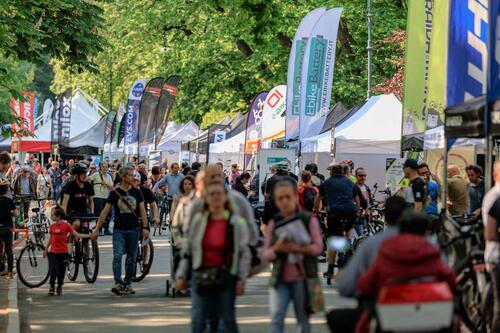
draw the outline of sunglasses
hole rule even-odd
[[[368,177],[367,176],[366,174],[360,174],[358,175],[357,176],[357,177],[364,178]]]

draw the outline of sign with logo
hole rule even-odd
[[[226,140],[226,131],[215,131],[214,134],[214,143],[217,143],[222,142]]]
[[[301,80],[303,60],[308,39],[315,25],[322,15],[326,12],[326,8],[317,8],[306,15],[298,26],[292,45],[288,65],[287,83],[286,104],[286,114],[285,118],[286,127],[285,140],[287,141],[297,139],[299,135],[299,119],[300,111],[301,89]]]
[[[22,122],[19,127],[15,122],[11,125],[13,130],[21,131],[26,130],[32,133],[34,132],[34,117],[35,101],[35,97],[34,92],[27,91],[23,92],[24,100],[16,100],[13,98],[11,98],[11,105],[12,113],[17,117],[21,118]]]
[[[138,142],[138,120],[140,105],[143,93],[145,86],[145,79],[141,78],[136,80],[131,88],[129,93],[127,105],[127,109],[125,115],[125,124],[122,124],[124,131],[124,144],[129,145],[134,144]],[[131,151],[130,148],[126,151]]]
[[[269,93],[266,99],[263,112],[262,131],[261,130],[262,146],[264,148],[270,148],[272,141],[285,136],[285,125],[286,103],[286,85],[281,85],[272,89]]]
[[[72,89],[67,89],[65,92],[59,95],[56,101],[56,104],[52,119],[52,143],[61,145],[65,146],[69,145],[71,122],[72,93]]]
[[[261,138],[261,134],[263,115],[263,111],[266,98],[269,92],[260,92],[254,99],[251,105],[248,116],[247,123],[245,143],[245,167],[252,156],[254,154],[260,150]]]
[[[333,78],[333,73],[335,61],[335,55],[337,35],[342,9],[338,8],[334,8],[324,13],[314,27],[308,41],[303,61],[301,80],[300,109],[300,129],[299,138],[303,139],[314,136],[319,134],[323,126],[329,111]]]

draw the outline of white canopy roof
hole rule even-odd
[[[177,150],[181,151],[180,150],[180,143],[184,141],[188,141],[196,138],[199,133],[199,127],[192,121],[187,122],[189,123],[183,124],[177,124],[174,122],[169,122],[164,132],[161,140],[156,149],[160,151]]]
[[[437,149],[445,149],[445,139],[444,126],[438,126],[438,127],[425,131],[424,136],[424,150]],[[485,146],[485,139],[458,138],[456,138],[453,144],[454,147],[475,146]]]
[[[237,153],[241,151],[242,147],[245,143],[245,131],[243,131],[228,139],[221,142],[215,143],[211,143],[209,149],[209,153]]]
[[[392,94],[371,97],[361,108],[348,119],[335,129],[336,149],[336,154],[394,154],[399,153],[400,149],[402,110],[402,103]],[[302,140],[302,152],[330,152],[331,148],[331,130],[319,135]]]

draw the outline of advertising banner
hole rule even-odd
[[[11,129],[18,131],[28,131],[32,133],[34,132],[34,117],[35,99],[34,92],[25,91],[23,92],[24,100],[16,100],[11,96],[11,106],[12,114],[17,117],[22,119],[22,123],[18,125],[14,121],[11,125]]]
[[[308,39],[312,32],[314,26],[321,16],[326,12],[326,8],[317,8],[306,15],[298,26],[292,45],[288,65],[287,83],[286,106],[286,127],[285,140],[288,141],[297,139],[299,135],[299,125],[301,84],[301,80],[303,59]]]
[[[115,122],[117,113],[114,111],[109,111],[107,117],[106,122],[104,130],[104,144],[108,143],[111,137],[113,124]]]
[[[72,89],[68,89],[57,97],[55,109],[53,113],[52,122],[52,138],[51,140],[53,144],[57,144],[65,146],[69,145],[70,133],[71,121],[72,93]]]
[[[51,119],[53,111],[54,111],[54,103],[51,98],[47,98],[44,102],[43,109],[43,114],[42,112],[43,118],[43,124],[45,124]]]
[[[244,150],[245,156],[245,168],[248,168],[249,163],[252,158],[260,149],[260,144],[262,124],[263,111],[266,98],[269,92],[260,92],[254,99],[248,112],[247,125],[245,136],[245,146]]]
[[[433,5],[433,17],[440,18],[432,21],[432,29],[430,49],[430,55],[428,77],[428,86],[426,110],[427,110],[427,117],[426,128],[431,129],[444,125],[444,111],[447,105],[446,97],[447,91],[447,69],[449,22],[449,0],[443,0],[441,1],[435,1]]]
[[[433,22],[433,17],[432,13],[434,1],[429,0],[408,1],[407,41],[406,50],[404,82],[403,113],[403,137],[414,134],[423,133],[426,128],[427,115],[426,111],[427,101],[429,67],[430,63],[431,41]]]
[[[118,135],[120,127],[120,123],[122,119],[125,114],[125,109],[124,104],[120,101],[118,108],[116,116],[115,115],[115,120],[112,125],[112,128],[110,141],[112,145],[116,142],[117,137],[118,139]]]
[[[491,1],[490,4],[491,7],[489,12],[490,14],[489,23],[490,21],[490,36],[492,52],[490,52],[491,73],[490,80],[491,80],[490,87],[489,100],[492,101],[500,98],[500,1]]]
[[[153,142],[154,132],[154,126],[155,126],[158,109],[158,105],[164,81],[164,78],[159,77],[153,79],[148,82],[144,90],[140,106],[138,127],[139,129],[139,144],[144,145],[149,144]]]
[[[141,101],[143,94],[145,86],[145,79],[141,78],[136,80],[132,86],[129,93],[128,97],[127,108],[125,116],[121,124],[124,130],[124,142],[125,146],[135,144],[138,142],[138,130],[139,112]]]
[[[118,148],[123,140],[124,140],[125,134],[126,121],[127,113],[125,113],[122,117],[120,124],[117,130],[117,139],[116,144]]]
[[[484,0],[472,0],[468,1],[458,0],[451,0],[449,18],[450,26],[449,30],[448,51],[447,96],[447,106],[455,106],[467,100],[486,94],[487,88],[488,52],[488,1]]]
[[[335,60],[335,54],[338,28],[342,11],[342,8],[334,8],[324,13],[315,25],[309,38],[304,56],[301,79],[300,112],[300,129],[299,138],[303,139],[320,134],[330,108],[330,104]]]
[[[155,146],[158,145],[162,137],[168,122],[169,117],[175,101],[175,97],[177,96],[178,86],[180,82],[180,77],[176,76],[170,76],[165,82],[162,87],[162,90],[158,106],[158,113],[155,125]]]
[[[259,188],[262,188],[262,184],[268,179],[272,177],[271,168],[277,164],[286,163],[290,165],[290,170],[295,170],[296,154],[295,150],[291,149],[262,149],[258,155],[258,163],[260,166],[259,184]],[[264,202],[264,197],[262,191],[259,191],[259,200]]]
[[[272,89],[269,93],[265,101],[262,124],[261,137],[261,142],[262,148],[270,148],[273,140],[284,137],[285,135],[285,124],[286,102],[286,97],[287,93],[286,89],[286,85],[281,85]]]

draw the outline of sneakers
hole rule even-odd
[[[123,294],[129,295],[130,294],[135,294],[135,290],[129,285],[124,287],[123,288]]]
[[[14,275],[13,272],[7,272],[4,274],[2,274],[3,277],[7,279],[13,279]]]
[[[124,289],[122,285],[120,284],[116,284],[112,287],[111,291],[115,294],[118,295],[122,295],[123,293],[123,289]]]
[[[56,290],[56,294],[59,296],[62,295],[62,287],[60,286],[58,286]]]
[[[54,296],[55,294],[55,288],[51,286],[50,288],[49,286],[49,290],[48,295],[50,296]]]

